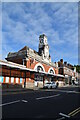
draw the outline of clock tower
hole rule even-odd
[[[43,34],[39,36],[39,50],[38,51],[39,55],[43,56],[44,60],[49,60],[49,46],[47,42],[47,36],[44,34]]]

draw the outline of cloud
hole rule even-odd
[[[61,52],[65,58],[66,59],[65,53],[63,50],[64,50],[64,46],[67,46],[65,51],[69,53],[68,56],[69,57],[71,53],[69,51],[73,51],[71,49],[72,46],[76,46],[73,48],[75,49],[74,53],[76,53],[77,50],[76,50],[78,42],[78,17],[77,19],[78,13],[78,7],[77,3],[3,3],[2,6],[3,9],[2,10],[3,15],[2,16],[2,29],[3,35],[2,33],[3,39],[3,53],[5,50],[7,54],[8,52],[13,51],[17,51],[26,45],[37,51],[38,50],[39,36],[40,34],[45,33],[48,37],[48,42],[50,47],[51,55],[55,57],[55,53],[52,53],[52,50],[56,49],[57,50],[56,55],[57,55],[59,59],[61,55],[59,55],[60,53]],[[62,53],[61,50],[61,48],[62,49]],[[59,50],[59,54],[58,52]],[[67,50],[68,49],[68,52]],[[3,58],[4,60],[4,57]]]

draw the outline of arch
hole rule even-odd
[[[45,73],[45,68],[44,67],[41,63],[37,63],[34,68],[34,70],[38,71],[36,70],[38,69],[36,68],[41,67]]]
[[[49,71],[53,71],[53,74],[55,74],[55,70],[51,67],[50,69],[49,67],[48,73],[52,73]]]
[[[43,71],[43,68],[40,66],[38,66],[37,69],[37,71]]]

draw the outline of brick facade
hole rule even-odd
[[[57,64],[51,62],[51,57],[49,51],[49,46],[47,41],[47,37],[43,34],[44,35],[40,35],[39,40],[39,45],[38,52],[26,46],[22,48],[22,49],[18,51],[13,53],[9,52],[6,59],[8,61],[4,62],[6,61],[1,61],[1,67],[2,67],[0,71],[2,72],[1,78],[0,79],[0,83],[2,79],[4,81],[1,83],[11,84],[16,84],[28,87],[34,87],[34,86],[37,81],[39,86],[40,86],[46,82],[44,81],[56,81],[58,80],[63,81],[63,76],[59,75],[59,69]]]

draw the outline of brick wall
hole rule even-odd
[[[40,63],[39,62],[35,60],[31,63],[31,57],[26,63],[26,67],[32,69],[34,69],[36,64]],[[41,63],[43,66],[45,70],[45,72],[48,72],[49,68],[50,68],[52,67],[43,63]],[[58,69],[54,69],[56,68],[54,66],[53,68],[56,74],[58,74]]]

